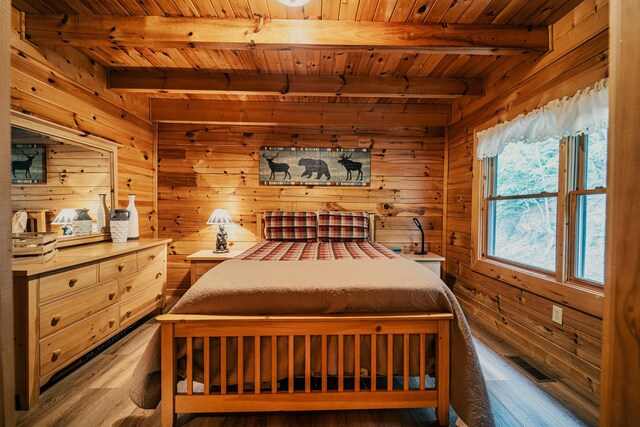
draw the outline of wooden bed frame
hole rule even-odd
[[[451,313],[422,314],[295,316],[231,316],[166,314],[156,318],[161,323],[162,415],[162,426],[173,426],[178,413],[206,413],[370,409],[435,407],[439,424],[446,427],[449,423],[450,363],[450,331]],[[403,342],[403,361],[402,389],[394,388],[393,375],[378,377],[376,364],[372,364],[369,378],[386,379],[386,387],[378,387],[375,381],[371,381],[368,388],[361,388],[360,358],[360,339],[367,335],[377,343],[378,337],[387,336],[387,373],[393,370],[393,336],[401,335]],[[244,381],[237,381],[241,386],[229,388],[226,377],[227,357],[227,338],[253,338],[254,342],[254,384],[248,387]],[[196,393],[193,386],[193,341],[196,337],[204,339],[204,383],[208,384],[212,374],[209,365],[209,340],[221,338],[220,353],[220,390],[211,391],[208,386]],[[304,337],[304,390],[294,390],[294,337]],[[436,388],[425,387],[426,363],[426,337],[429,333],[435,336],[436,356]],[[327,339],[330,335],[338,338],[338,363],[337,390],[329,390]],[[321,390],[312,389],[311,354],[311,337],[321,337]],[[419,335],[419,388],[411,388],[409,379],[410,335]],[[186,339],[186,391],[177,391],[176,339]],[[354,336],[354,359],[353,388],[345,388],[344,357],[344,336]],[[271,378],[261,378],[260,361],[260,337],[271,337]],[[277,357],[287,357],[288,385],[286,390],[278,390]],[[238,378],[244,378],[243,339],[238,339]],[[287,355],[278,355],[276,337],[288,337]],[[377,345],[371,345],[371,360],[376,360]],[[271,386],[265,390],[265,382]]]
[[[439,425],[449,425],[450,363],[450,322],[453,317],[452,313],[402,313],[396,314],[273,316],[233,316],[165,314],[156,318],[161,324],[161,354],[162,426],[173,426],[178,413],[206,413],[368,409],[413,408],[435,407]],[[378,376],[378,366],[373,362],[366,378],[360,373],[361,339],[368,336],[373,344],[380,337],[387,336],[386,372],[393,372],[393,336],[400,336],[403,342],[402,385],[394,387],[394,375]],[[213,376],[209,365],[210,339],[220,339],[220,388],[213,390],[206,386],[201,392],[194,391],[193,382],[194,338],[204,339],[204,384],[208,384]],[[238,338],[238,378],[244,378],[243,339],[254,339],[254,384],[248,385],[243,381],[237,381],[241,385],[229,387],[226,376],[227,358],[227,342],[228,338]],[[312,387],[311,356],[311,340],[315,337],[321,337],[321,365],[320,388]],[[177,339],[186,339],[186,390],[178,392],[176,344]],[[427,335],[434,335],[436,355],[435,364],[436,383],[434,388],[426,388]],[[327,337],[338,337],[337,387],[329,387],[329,381],[337,379],[328,374]],[[271,337],[271,378],[261,378],[260,353],[260,341],[262,337]],[[345,386],[344,337],[353,337],[354,369],[352,386]],[[296,378],[294,371],[294,338],[304,339],[304,378]],[[287,358],[288,373],[286,390],[279,390],[277,374],[278,358]],[[410,386],[410,357],[418,353],[419,379],[417,388]],[[276,337],[287,337],[287,354],[278,354]],[[257,241],[263,241],[263,213],[257,213]],[[375,214],[370,214],[370,240],[375,238]],[[417,351],[410,346],[410,335],[420,337]],[[377,345],[371,345],[370,361],[376,361]],[[379,387],[379,380],[385,381],[385,386]],[[295,383],[305,385],[296,389]],[[369,383],[360,383],[368,377]]]

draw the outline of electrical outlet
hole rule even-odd
[[[563,321],[562,319],[563,317],[563,312],[562,308],[555,305],[553,305],[552,308],[552,321],[561,325],[562,325]]]

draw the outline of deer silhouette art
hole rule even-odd
[[[20,152],[27,157],[27,160],[16,161],[12,161],[12,174],[14,178],[17,178],[15,172],[18,171],[25,171],[25,178],[32,178],[30,171],[30,167],[32,166],[33,161],[38,154],[37,152],[33,154],[29,154],[23,151]]]
[[[285,163],[277,163],[273,160],[278,157],[279,153],[272,157],[268,157],[266,153],[262,155],[267,161],[271,172],[269,180],[274,180],[277,172],[284,172],[284,179],[291,178],[289,171],[289,165]]]
[[[356,180],[363,180],[363,173],[361,169],[362,167],[362,162],[350,161],[351,155],[347,156],[343,154],[338,161],[338,163],[342,164],[345,168],[347,172],[347,181],[352,179],[352,171],[358,171],[357,175]]]

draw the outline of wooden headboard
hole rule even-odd
[[[264,240],[264,231],[263,233],[264,227],[263,221],[264,213],[262,212],[256,212],[256,227],[257,225],[256,234],[258,244]],[[369,213],[369,232],[370,240],[375,241],[376,236],[375,221],[377,214],[373,213]]]

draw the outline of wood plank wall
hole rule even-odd
[[[640,346],[640,266],[637,259],[640,249],[640,182],[637,177],[640,172],[640,147],[638,143],[640,100],[637,95],[640,91],[640,82],[636,77],[640,56],[637,46],[640,42],[640,2],[614,1],[611,6],[611,71],[609,99],[610,103],[610,133],[608,179],[606,292],[604,322],[604,338],[601,413],[600,422],[602,426],[618,426],[636,424],[640,418]]]
[[[448,206],[446,233],[447,247],[447,277],[469,318],[483,325],[521,350],[524,355],[555,375],[590,400],[597,403],[600,385],[600,372],[602,337],[602,322],[600,318],[564,306],[564,324],[560,326],[551,321],[551,305],[555,303],[534,293],[479,274],[471,270],[471,217],[474,131],[479,131],[563,96],[569,96],[606,76],[608,71],[608,0],[585,0],[570,13],[553,26],[554,51],[538,59],[513,58],[502,68],[495,70],[487,79],[487,92],[486,97],[462,101],[454,105],[449,147]]]
[[[118,154],[118,173],[119,207],[127,207],[127,193],[136,193],[136,203],[140,217],[140,233],[142,237],[153,237],[157,226],[156,199],[154,192],[154,140],[153,125],[149,120],[148,101],[146,97],[135,95],[122,95],[107,89],[106,70],[74,49],[64,47],[52,49],[38,48],[20,38],[20,14],[16,9],[12,9],[11,60],[11,107],[16,110],[31,114],[65,126],[115,141],[122,145]]]
[[[11,204],[7,197],[1,197],[0,202],[0,385],[0,425],[7,426],[15,426],[14,351],[13,328],[14,318],[11,263],[11,247],[10,230]],[[4,77],[0,79],[0,194],[4,195],[8,194],[10,185],[10,120],[9,104],[10,92],[8,79]],[[6,76],[10,71],[9,60],[10,52],[10,0],[0,0],[0,76]]]
[[[193,252],[214,247],[216,230],[205,224],[214,208],[227,208],[236,224],[226,228],[233,248],[247,248],[255,244],[255,211],[275,210],[315,211],[319,209],[362,210],[379,213],[381,217],[377,225],[377,240],[388,246],[402,247],[405,251],[414,251],[420,245],[420,235],[412,221],[412,217],[419,217],[425,230],[425,241],[431,251],[441,254],[442,230],[444,147],[444,128],[406,128],[326,129],[297,127],[245,126],[210,126],[199,124],[159,124],[158,175],[159,236],[171,238],[167,289],[174,293],[182,293],[189,285],[189,264],[184,258]],[[296,187],[260,186],[258,182],[259,150],[261,146],[371,148],[372,178],[371,186],[362,188],[342,187]]]

